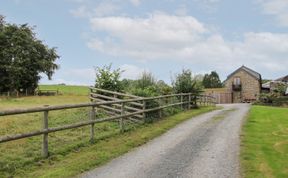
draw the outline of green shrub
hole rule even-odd
[[[112,70],[112,64],[111,64],[107,66],[102,67],[104,68],[96,67],[95,66],[96,80],[95,87],[97,88],[104,89],[112,91],[116,91],[119,92],[123,90],[123,86],[121,81],[120,78],[123,71],[119,70],[121,69],[119,68],[115,70]]]
[[[263,93],[261,94],[258,102],[254,103],[255,104],[262,105],[279,106],[287,106],[288,104],[288,96],[282,96],[274,92],[270,93]]]

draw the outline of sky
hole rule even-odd
[[[204,74],[215,70],[219,73],[221,80],[225,80],[228,75],[238,68],[244,65],[258,72],[266,79],[275,79],[288,74],[288,0],[156,0],[29,0],[0,0],[0,14],[6,16],[6,22],[20,24],[28,23],[30,26],[34,26],[37,37],[50,47],[56,47],[60,58],[57,62],[60,66],[53,76],[53,80],[49,81],[44,74],[40,82],[44,84],[56,84],[63,83],[77,85],[93,85],[95,81],[95,67],[100,67],[111,64],[114,69],[120,68],[124,71],[121,78],[137,79],[143,71],[152,72],[157,79],[170,83],[172,78],[183,69],[190,69],[195,74]]]

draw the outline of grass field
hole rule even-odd
[[[0,144],[0,177],[8,177],[20,171],[23,171],[25,167],[32,165],[39,164],[41,165],[41,136]],[[51,105],[74,104],[78,103],[89,102],[88,93],[84,93],[83,87],[73,86],[66,86],[59,89],[63,94],[56,96],[33,96],[17,98],[0,98],[0,110],[31,108],[32,107],[47,105]],[[51,154],[58,155],[60,154],[64,156],[72,150],[86,143],[89,137],[88,129],[73,129],[75,130],[59,132],[55,134],[51,134],[49,137],[50,142],[49,147]],[[16,134],[38,130],[42,128],[42,113],[33,113],[35,114],[16,115],[14,116],[0,117],[0,136]],[[54,111],[49,114],[49,127],[58,126],[84,120],[88,118],[88,109],[71,109],[73,110]],[[116,124],[110,124],[107,127],[107,131],[99,134],[99,138],[111,133],[111,130],[115,130]],[[57,89],[57,84],[52,86],[44,86],[50,89]],[[96,127],[101,128],[106,127],[105,123]],[[71,90],[71,94],[67,92]],[[82,91],[75,91],[78,89]],[[88,92],[87,86],[86,88]]]
[[[251,110],[246,123],[243,128],[242,148],[241,155],[241,159],[243,171],[243,177],[252,178],[262,178],[266,177],[273,178],[288,178],[288,108],[281,108],[262,106],[253,106]]]
[[[41,159],[41,153],[42,137],[40,136],[9,142],[0,144],[0,177],[69,177],[80,173],[91,168],[102,164],[113,158],[118,156],[128,151],[134,147],[143,144],[148,140],[157,136],[184,120],[201,113],[207,112],[215,108],[207,107],[182,113],[151,124],[143,125],[139,126],[130,124],[126,126],[126,133],[120,134],[119,126],[117,122],[107,122],[95,125],[96,139],[96,143],[92,144],[89,143],[90,133],[90,126],[53,133],[49,134],[49,147],[50,157],[47,159]],[[27,108],[45,105],[52,105],[71,104],[89,102],[88,97],[83,88],[79,91],[74,92],[70,89],[75,87],[66,86],[61,89],[64,95],[52,96],[35,96],[18,98],[0,99],[0,110],[19,108]],[[0,137],[2,136],[34,131],[42,128],[42,113],[34,113],[32,114],[0,117]],[[88,119],[89,110],[85,108],[80,109],[73,109],[49,112],[49,127],[54,127],[74,123]],[[46,88],[55,89],[55,86],[46,86]]]
[[[41,90],[58,90],[61,94],[70,95],[88,95],[89,93],[89,87],[87,86],[77,86],[61,85],[40,85],[39,88]]]

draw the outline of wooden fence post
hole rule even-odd
[[[158,113],[159,111],[159,118],[162,118],[162,109],[159,109]],[[159,99],[159,107],[163,106],[162,105],[162,102],[160,97]]]
[[[188,98],[189,96],[188,101],[188,108],[190,111],[191,107],[191,93],[189,93],[189,94]]]
[[[43,136],[43,142],[42,155],[45,159],[46,158],[49,156],[48,145],[48,133],[44,133]],[[48,129],[48,111],[44,111],[43,124],[43,129],[46,130]],[[48,105],[45,106],[48,107]]]
[[[120,131],[121,133],[124,132],[124,118],[122,117],[120,119]],[[121,106],[121,115],[123,115],[121,116],[125,115],[125,103],[123,102]]]
[[[143,115],[143,119],[146,119],[146,111],[145,113],[146,107],[146,102],[147,101],[143,100],[143,112],[144,110]]]
[[[95,124],[93,122],[91,125],[90,132],[91,136],[90,134],[90,143],[94,143],[95,127],[94,129]],[[95,112],[95,106],[92,106],[92,109],[90,115],[90,119],[91,121],[95,120],[96,115]]]
[[[183,110],[184,109],[183,104],[183,93],[181,93],[181,99],[180,97],[181,102],[180,100],[181,104],[181,109]]]

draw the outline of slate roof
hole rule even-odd
[[[277,79],[275,81],[288,82],[288,75],[285,76]]]
[[[241,70],[244,70],[245,71],[253,77],[259,80],[261,80],[261,74],[260,74],[257,72],[243,65],[244,66],[242,66],[235,71],[229,75],[228,75],[226,80],[227,80],[236,73]]]

